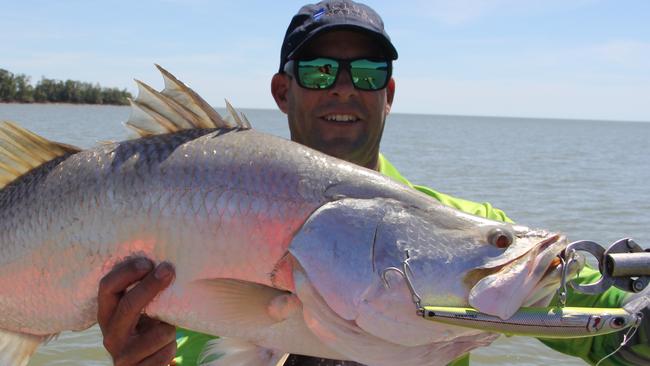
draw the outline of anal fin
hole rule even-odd
[[[283,353],[262,347],[243,340],[232,338],[219,338],[208,342],[197,363],[201,366],[271,366],[282,365],[288,356]]]
[[[0,329],[0,366],[26,366],[32,354],[35,352],[39,345],[49,339],[51,337],[45,336],[38,336],[27,334],[13,332]]]

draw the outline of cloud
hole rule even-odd
[[[457,0],[453,1],[445,0],[418,0],[415,4],[419,15],[431,18],[444,25],[453,26],[458,26],[477,21],[483,18],[498,16],[507,16],[531,14],[537,14],[569,8],[574,8],[593,3],[598,0],[575,0],[571,1],[561,0]]]
[[[646,42],[631,40],[613,40],[592,46],[586,51],[593,54],[594,56],[598,57],[603,61],[622,66],[632,68],[644,67],[650,70],[650,42]]]
[[[546,73],[556,79],[573,80],[590,80],[594,82],[625,82],[650,83],[650,42],[629,39],[625,40],[622,39],[571,45],[546,45],[519,55],[510,55],[510,62],[519,64],[521,69],[535,70],[539,73]]]

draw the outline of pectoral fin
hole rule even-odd
[[[0,366],[23,366],[27,364],[31,356],[36,350],[40,344],[51,338],[46,336],[37,336],[26,334],[12,332],[4,330],[0,330]]]
[[[248,329],[253,330],[262,327],[267,327],[279,321],[272,308],[278,298],[283,298],[289,293],[267,286],[245,281],[230,279],[207,279],[192,282],[186,289],[191,294],[185,294],[194,302],[192,308],[195,313],[201,319],[214,319],[219,321],[221,327],[233,327],[243,331]],[[216,335],[220,329],[214,329]]]

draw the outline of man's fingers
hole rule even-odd
[[[114,359],[115,365],[133,365],[143,361],[167,365],[173,357],[176,349],[175,340],[175,330],[173,326],[143,316],[142,311],[155,296],[170,284],[174,276],[173,267],[168,263],[162,263],[152,271],[154,267],[150,260],[143,258],[139,258],[126,261],[120,264],[101,280],[98,295],[98,321],[104,337],[104,345]],[[137,330],[134,326],[138,323]]]
[[[143,333],[147,331],[149,329],[160,323],[161,323],[161,321],[156,319],[151,318],[145,315],[141,315],[137,323],[135,328],[137,333]]]
[[[144,308],[165,288],[171,283],[174,275],[173,267],[168,263],[163,262],[157,266],[155,270],[147,275],[136,285],[122,296],[114,312],[109,325],[111,333],[128,335],[134,328]]]
[[[160,366],[167,365],[171,364],[176,352],[176,341],[175,339],[153,355],[150,356],[138,364],[138,366]]]
[[[133,337],[126,347],[123,353],[130,361],[143,361],[152,358],[162,357],[157,365],[167,365],[175,355],[176,349],[176,331],[175,327],[167,323],[159,322],[150,328],[145,330],[137,337]],[[174,345],[173,349],[167,349],[171,344]]]
[[[128,287],[134,283],[140,280],[153,269],[153,263],[149,260],[145,258],[135,258],[123,262],[119,264],[100,281],[98,295],[98,312],[97,316],[99,325],[103,329],[111,320],[113,314],[123,294]]]

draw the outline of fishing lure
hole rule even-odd
[[[453,307],[425,306],[418,312],[426,319],[448,324],[510,335],[530,336],[545,338],[573,338],[588,337],[616,332],[639,324],[641,320],[641,313],[631,313],[622,308],[592,308],[576,307],[520,308],[512,317],[505,319],[483,313],[471,308]]]

